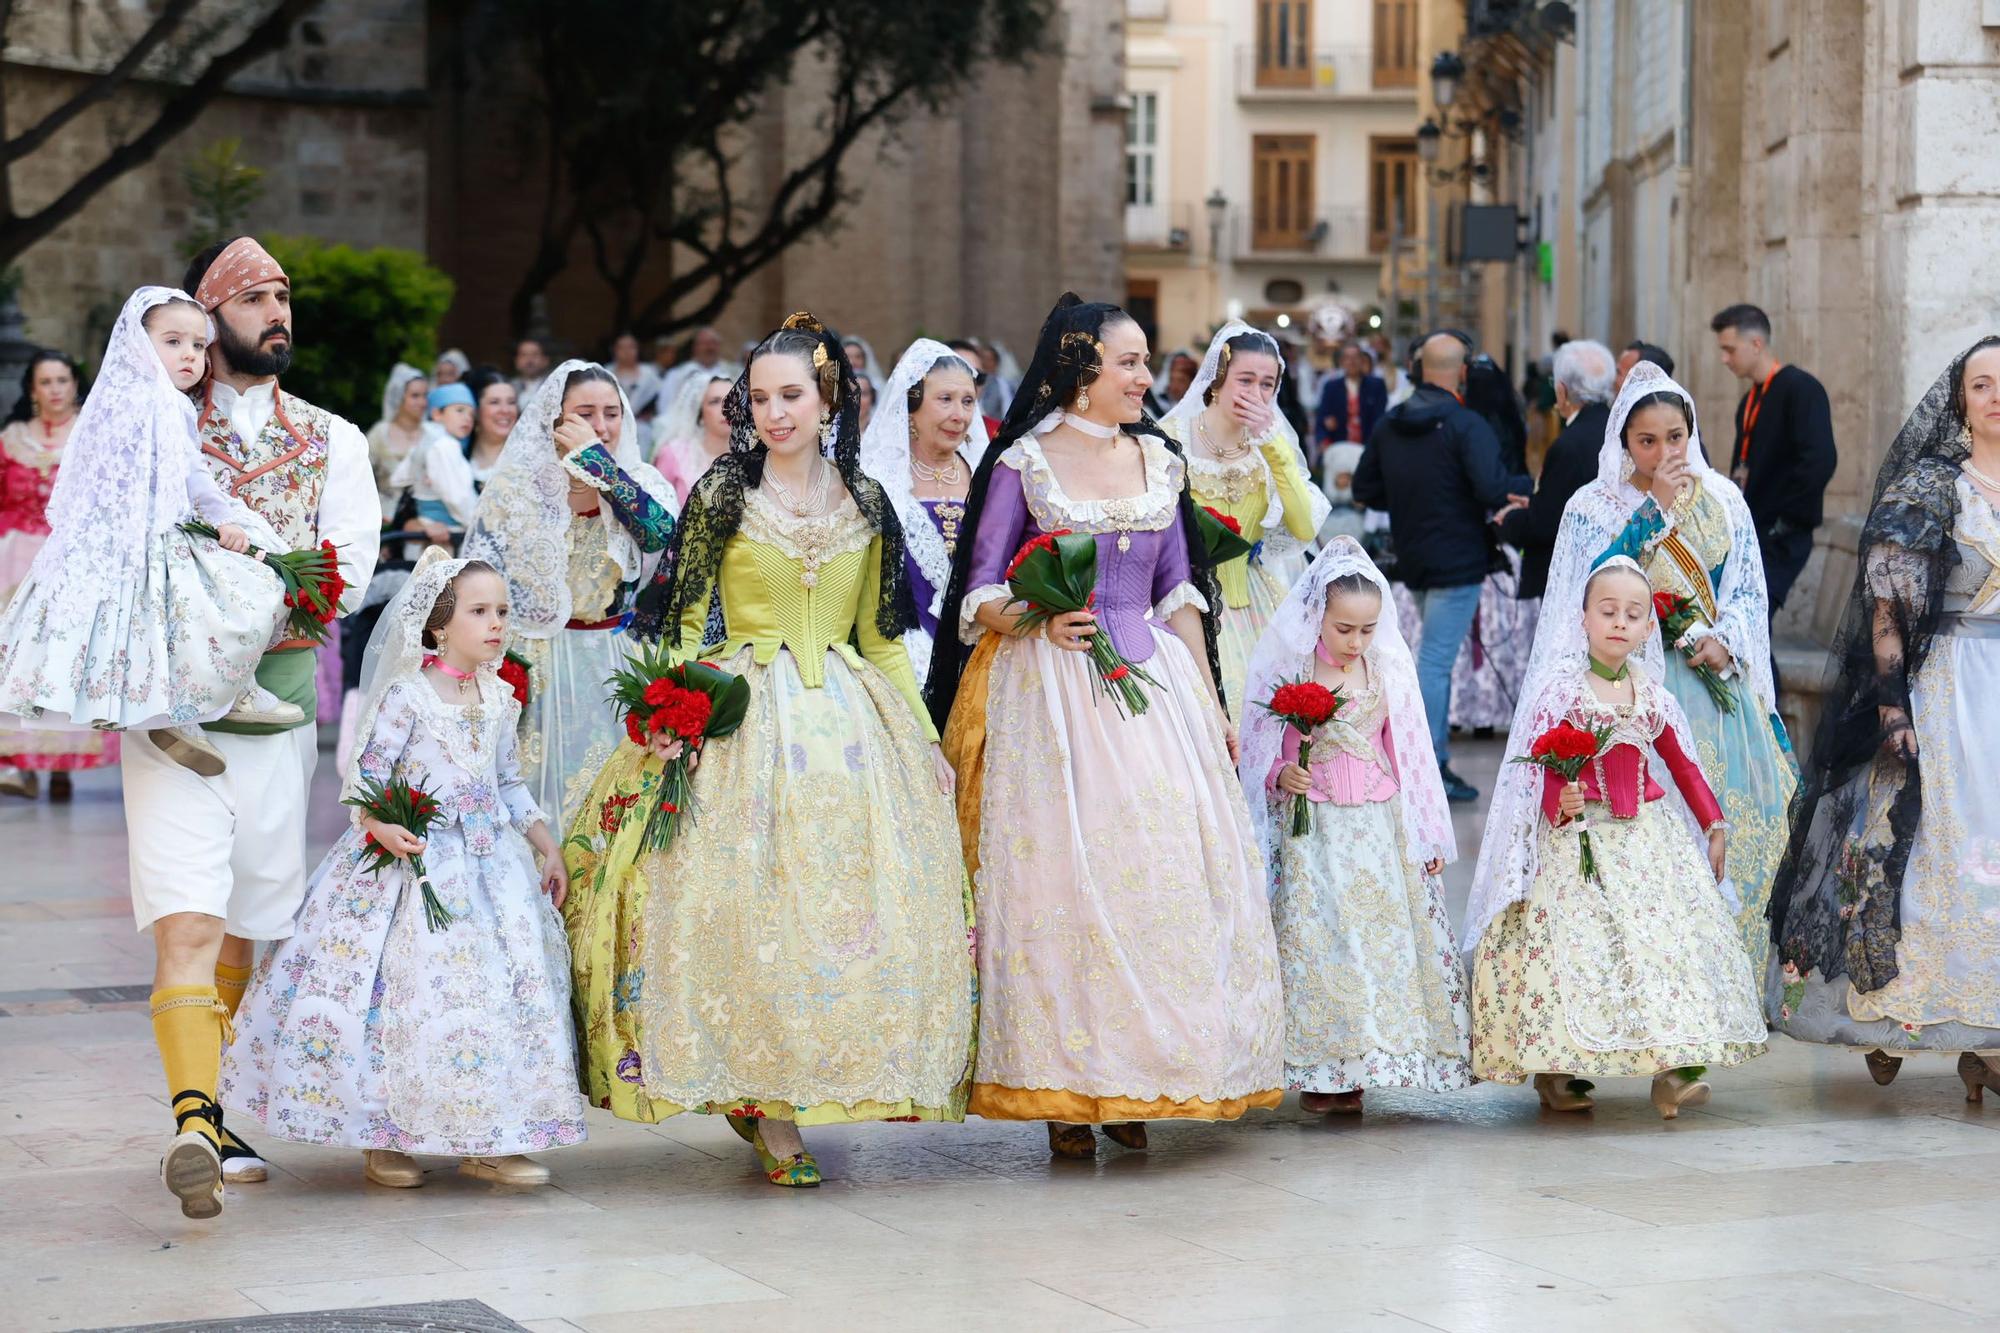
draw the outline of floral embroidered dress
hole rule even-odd
[[[1851,779],[1858,791],[1836,793],[1802,816],[1820,824],[1812,832],[1840,849],[1823,876],[1803,877],[1771,964],[1766,1003],[1776,1028],[1798,1039],[1885,1049],[2000,1052],[2000,752],[1990,711],[2000,699],[2000,514],[1971,481],[1956,474],[1939,488],[1956,490],[1957,519],[1943,539],[1957,548],[1935,594],[1928,589],[1926,516],[1909,489],[1892,483],[1871,515],[1863,544],[1867,594],[1883,603],[1919,605],[1939,595],[1943,611],[1930,651],[1909,681],[1910,719],[1916,733],[1922,802],[1898,894],[1886,888],[1881,863],[1890,844],[1894,758],[1879,758]],[[1848,968],[1830,984],[1813,961],[1805,937],[1814,928],[1842,940]],[[1824,828],[1824,814],[1852,810],[1852,826]]]
[[[1526,899],[1507,905],[1471,944],[1472,1068],[1477,1077],[1515,1084],[1541,1072],[1593,1077],[1648,1076],[1691,1065],[1732,1066],[1763,1053],[1766,1032],[1748,957],[1703,851],[1685,820],[1669,807],[1646,752],[1657,755],[1702,829],[1723,818],[1710,786],[1661,708],[1661,686],[1630,665],[1635,702],[1619,706],[1598,700],[1582,672],[1553,680],[1535,712],[1589,729],[1613,728],[1604,753],[1579,775],[1587,802],[1585,819],[1557,826],[1561,778],[1542,772],[1536,873]],[[1582,875],[1579,834],[1587,828],[1601,883]]]
[[[1186,461],[1194,502],[1237,520],[1242,537],[1258,549],[1217,566],[1216,573],[1224,604],[1216,623],[1222,675],[1221,684],[1232,721],[1241,722],[1244,704],[1242,697],[1249,657],[1297,571],[1285,563],[1267,559],[1261,547],[1269,529],[1282,519],[1283,530],[1299,543],[1311,540],[1327,507],[1323,494],[1308,481],[1297,448],[1283,434],[1272,434],[1244,459],[1225,463],[1202,457],[1189,448]],[[1172,418],[1161,424],[1186,448],[1192,432],[1184,418]]]
[[[718,580],[726,637],[705,656],[751,683],[750,709],[739,732],[705,746],[693,779],[693,803],[664,854],[641,847],[663,766],[640,747],[622,742],[585,800],[564,844],[573,882],[565,909],[574,960],[575,1000],[589,1100],[625,1119],[654,1122],[684,1111],[764,1115],[805,1125],[886,1119],[962,1120],[971,1068],[976,986],[970,947],[970,897],[949,797],[939,791],[930,743],[935,737],[902,643],[877,632],[883,539],[847,494],[827,515],[800,518],[750,489],[739,527],[724,545]],[[697,588],[681,624],[681,659],[696,657],[713,589]]]
[[[221,1069],[218,1098],[232,1111],[250,1114],[273,1137],[301,1143],[459,1156],[508,1155],[578,1143],[586,1136],[568,1016],[568,960],[561,920],[543,892],[524,830],[545,818],[521,776],[515,730],[520,706],[490,666],[478,671],[479,700],[472,704],[445,703],[422,676],[411,675],[388,686],[355,767],[361,779],[410,781],[438,798],[444,820],[428,832],[423,857],[430,880],[453,920],[443,930],[429,930],[419,895],[402,867],[364,870],[359,815],[312,874],[293,934],[263,956],[242,1003]]]
[[[50,533],[46,513],[65,443],[75,418],[52,431],[33,421],[11,422],[0,434],[0,608],[6,607]],[[0,727],[0,767],[53,772],[81,771],[117,763],[119,738],[99,731],[62,731]]]
[[[994,465],[974,543],[957,633],[975,645],[959,684],[944,743],[958,775],[959,820],[975,886],[981,993],[979,1068],[970,1110],[985,1117],[1097,1123],[1153,1118],[1226,1119],[1282,1100],[1284,1013],[1262,860],[1216,710],[1196,660],[1164,622],[1177,608],[1203,605],[1194,585],[1179,503],[1186,475],[1182,459],[1151,435],[1141,438],[1146,484],[1142,493],[1117,499],[1077,501],[1067,497],[1037,439],[1019,438]],[[1095,534],[1098,548],[1097,616],[1121,652],[1152,677],[1147,712],[1129,718],[1103,696],[1088,655],[1056,649],[1042,636],[1002,636],[977,625],[977,608],[1009,599],[1004,570],[1026,539],[1060,529]]]
[[[1733,705],[1725,712],[1687,661],[1685,653],[1669,644],[1665,656],[1665,682],[1689,720],[1692,755],[1719,786],[1722,808],[1730,826],[1727,870],[1742,900],[1736,923],[1757,975],[1762,976],[1769,947],[1767,900],[1789,837],[1788,809],[1797,784],[1797,770],[1782,720],[1744,672],[1734,670],[1722,683]],[[1717,602],[1728,562],[1759,560],[1756,549],[1742,550],[1732,542],[1732,526],[1722,501],[1697,477],[1692,491],[1665,516],[1650,495],[1636,508],[1622,533],[1597,559],[1624,554],[1642,565],[1653,589],[1689,599],[1705,626],[1718,626],[1726,644],[1733,619],[1748,614],[1764,619],[1763,607],[1733,607]]]
[[[216,484],[201,460],[195,407],[174,384],[142,326],[146,312],[181,295],[166,288],[144,287],[129,297],[112,331],[97,382],[76,421],[48,507],[49,535],[0,617],[0,711],[28,728],[145,729],[220,719],[250,681],[286,613],[279,577],[258,559],[225,551],[212,539],[191,536],[180,524],[197,516],[214,525],[237,523],[264,549],[287,549],[265,520]]]
[[[1279,759],[1269,769],[1264,791],[1278,833],[1273,905],[1286,1011],[1285,1078],[1289,1089],[1328,1094],[1375,1087],[1411,1087],[1440,1093],[1471,1085],[1466,984],[1438,879],[1409,857],[1398,793],[1402,774],[1395,754],[1385,696],[1375,682],[1381,668],[1370,656],[1370,684],[1343,694],[1337,715],[1315,730],[1309,755],[1311,831],[1295,837],[1288,832],[1292,797],[1275,788],[1278,771],[1298,761],[1300,734],[1287,725]]]

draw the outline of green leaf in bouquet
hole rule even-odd
[[[1254,545],[1237,532],[1232,531],[1204,506],[1197,504],[1194,509],[1197,533],[1207,553],[1211,566],[1218,566],[1250,553]]]
[[[1075,594],[1074,600],[1080,606],[1097,583],[1097,543],[1094,534],[1075,533],[1055,539],[1061,571],[1069,590]]]

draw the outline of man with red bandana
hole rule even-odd
[[[259,685],[303,710],[303,721],[289,726],[210,723],[207,738],[227,762],[221,772],[204,777],[149,746],[125,746],[122,766],[135,919],[154,933],[157,960],[151,1012],[178,1132],[162,1163],[162,1178],[190,1218],[212,1218],[222,1211],[223,1183],[264,1180],[267,1166],[225,1126],[214,1096],[221,1051],[250,974],[255,942],[287,937],[304,890],[307,795],[317,758],[313,644],[282,638],[271,645],[256,672]],[[264,518],[293,550],[333,542],[347,587],[341,611],[357,607],[376,563],[381,515],[365,438],[353,424],[279,389],[293,347],[290,281],[274,258],[251,238],[241,236],[197,255],[182,285],[215,320],[208,379],[196,390],[202,454],[215,480]]]

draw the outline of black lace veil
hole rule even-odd
[[[727,541],[741,526],[747,492],[760,485],[768,451],[755,430],[749,391],[750,369],[759,357],[775,353],[795,354],[809,359],[819,382],[822,400],[833,409],[831,445],[821,444],[867,521],[881,536],[881,596],[875,620],[884,637],[898,638],[918,623],[907,571],[902,530],[885,490],[859,466],[860,437],[856,377],[837,339],[810,312],[793,313],[750,354],[723,407],[731,428],[730,449],[713,463],[691,492],[656,576],[638,599],[630,632],[647,641],[665,636],[670,644],[680,645],[682,615],[696,599],[706,597],[719,571]]]
[[[925,696],[935,723],[942,730],[949,715],[968,652],[957,632],[979,523],[994,467],[1013,442],[1031,433],[1049,413],[1070,407],[1079,392],[1094,382],[1102,368],[1100,330],[1132,317],[1120,308],[1106,302],[1084,302],[1074,292],[1065,292],[1045,319],[1033,354],[998,435],[974,473],[948,588],[942,603]],[[1179,504],[1195,586],[1211,609],[1202,618],[1210,675],[1220,685],[1215,616],[1221,602],[1215,575],[1201,541],[1191,539],[1197,530],[1191,493],[1184,481]],[[1151,435],[1178,455],[1182,448],[1149,417],[1122,428],[1129,435]]]
[[[1803,975],[1817,968],[1825,981],[1845,974],[1858,992],[1877,991],[1897,976],[1901,889],[1922,808],[1922,753],[1911,763],[1889,748],[1902,719],[1883,720],[1882,707],[1910,710],[1910,683],[1937,645],[1946,579],[1959,561],[1956,541],[1959,465],[1968,455],[1963,379],[1966,362],[1976,352],[2000,343],[1989,335],[1959,355],[1921,399],[1892,444],[1880,470],[1859,544],[1858,567],[1834,649],[1837,670],[1791,810],[1791,836],[1768,907],[1775,955]]]

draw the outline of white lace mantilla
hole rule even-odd
[[[1089,534],[1164,530],[1174,521],[1185,478],[1186,463],[1155,437],[1145,436],[1137,440],[1143,454],[1146,488],[1134,496],[1075,501],[1066,495],[1039,441],[1027,436],[1016,441],[1000,459],[1021,473],[1028,508],[1045,532],[1062,528]]]

